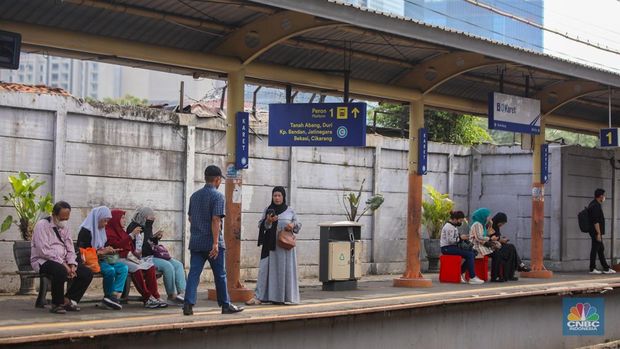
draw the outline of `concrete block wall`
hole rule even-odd
[[[572,270],[587,270],[591,243],[590,234],[582,233],[579,229],[577,219],[577,213],[593,199],[593,193],[596,188],[603,188],[606,192],[607,199],[603,206],[606,222],[606,233],[603,237],[606,257],[611,258],[613,249],[613,256],[617,259],[620,253],[620,247],[617,236],[614,232],[618,226],[618,206],[616,202],[614,211],[614,198],[618,196],[620,185],[619,179],[618,152],[614,150],[597,150],[578,147],[564,147],[561,154],[563,158],[562,166],[562,181],[563,185],[562,196],[562,229],[564,233],[561,240],[560,249],[562,263],[557,268]],[[597,266],[600,267],[597,260]]]
[[[40,192],[51,192],[55,198],[69,201],[74,206],[70,226],[76,238],[79,225],[93,206],[103,205],[125,209],[131,214],[138,206],[149,205],[157,211],[157,227],[167,231],[163,242],[178,259],[187,259],[188,225],[185,214],[190,194],[204,185],[203,170],[209,164],[225,165],[225,121],[137,108],[119,108],[101,105],[92,106],[71,98],[0,92],[0,195],[8,192],[7,176],[21,170],[29,172],[47,182]],[[365,273],[399,273],[403,271],[406,251],[407,173],[408,140],[368,135],[366,148],[306,148],[268,147],[266,134],[250,136],[250,168],[243,173],[242,240],[242,279],[256,278],[260,249],[256,246],[257,223],[270,200],[272,186],[281,185],[287,189],[289,204],[296,210],[303,225],[298,250],[299,273],[301,277],[316,277],[318,273],[318,223],[343,220],[342,196],[344,192],[357,191],[365,178],[362,200],[375,193],[383,193],[386,203],[376,212],[362,217],[363,260]],[[512,239],[525,259],[529,258],[531,207],[531,153],[517,148],[486,146],[467,147],[430,143],[429,148],[429,171],[423,182],[451,195],[457,207],[469,214],[481,206],[508,213],[509,221],[503,232]],[[610,187],[619,180],[611,169],[611,152],[565,147],[551,147],[551,178],[545,193],[545,257],[552,269],[581,269],[585,255],[580,246],[585,243],[585,234],[574,232],[569,226],[576,216],[574,207],[582,206],[595,186]],[[19,238],[16,228],[0,236],[0,271],[3,281],[0,291],[16,289],[11,242]],[[13,210],[0,203],[2,218]],[[612,220],[611,204],[606,206],[608,217]],[[610,188],[608,198],[616,197]]]

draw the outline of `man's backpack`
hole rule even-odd
[[[585,207],[583,210],[578,213],[577,217],[580,230],[585,233],[589,233],[593,229],[589,214],[588,207]]]

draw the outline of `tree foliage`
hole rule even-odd
[[[521,135],[517,133],[488,129],[488,119],[465,114],[427,109],[425,113],[425,126],[428,130],[429,140],[439,142],[466,145],[485,143],[490,143],[498,145],[513,145],[521,143]],[[382,127],[408,130],[408,106],[396,104],[383,104],[369,111],[368,119],[371,123],[376,114],[377,126]],[[568,131],[546,128],[546,141],[555,142],[570,145],[580,145],[586,147],[596,147],[599,143],[598,137]]]
[[[425,126],[428,131],[429,140],[439,142],[468,145],[483,143],[493,141],[486,129],[480,125],[477,117],[469,115],[450,112],[427,109],[425,112]],[[408,106],[395,104],[383,104],[371,111],[370,121],[376,114],[377,126],[390,128],[403,129],[408,129]]]

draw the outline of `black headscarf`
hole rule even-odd
[[[286,204],[286,193],[284,187],[280,186],[276,186],[272,191],[272,200],[270,206],[266,209],[273,209],[275,210],[275,214],[278,215],[284,212],[288,207]],[[282,194],[283,200],[281,204],[280,205],[276,205],[273,200],[273,194],[275,193],[278,192]]]
[[[258,240],[258,246],[262,245],[261,256],[261,260],[269,256],[270,251],[274,251],[276,249],[276,245],[277,229],[278,223],[277,221],[272,223],[271,228],[266,229],[264,225],[267,210],[272,209],[274,210],[276,215],[279,215],[287,210],[288,206],[286,204],[286,194],[285,189],[281,186],[276,186],[272,191],[272,200],[270,206],[268,206],[265,212],[265,215],[261,221],[260,224]],[[282,203],[278,205],[275,204],[273,200],[273,194],[277,192],[281,193],[283,197]]]
[[[492,219],[493,223],[493,229],[495,232],[495,236],[496,234],[499,238],[501,236],[499,224],[503,223],[507,223],[507,216],[506,214],[502,212],[498,212]]]

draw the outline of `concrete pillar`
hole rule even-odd
[[[226,111],[227,119],[226,141],[227,149],[225,190],[226,209],[226,216],[224,220],[224,236],[226,247],[226,260],[227,284],[231,301],[238,302],[245,302],[253,297],[254,291],[244,287],[240,280],[241,223],[242,197],[242,176],[241,171],[235,171],[236,139],[236,113],[244,111],[244,94],[245,70],[228,72],[227,99],[227,107]],[[215,290],[209,290],[209,299],[216,299]]]
[[[418,130],[424,126],[424,105],[423,100],[410,101],[409,128],[408,183],[407,235],[407,244],[406,267],[404,274],[400,278],[394,279],[394,287],[431,287],[432,283],[430,279],[425,279],[422,274],[420,266],[421,216],[423,185],[422,173],[417,173],[418,158],[419,154],[418,149]]]
[[[64,199],[65,173],[66,140],[67,130],[67,126],[66,122],[67,116],[67,110],[62,108],[56,112],[54,139],[54,156],[53,179],[53,201],[59,201]]]
[[[541,127],[540,134],[534,137],[533,153],[532,201],[531,228],[531,272],[521,272],[520,277],[539,278],[551,278],[554,274],[543,266],[544,222],[544,185],[541,181],[541,147],[545,142],[545,127],[543,118],[541,122]]]
[[[189,209],[189,204],[190,198],[195,189],[195,144],[196,126],[187,126],[186,137],[186,164],[184,188],[184,199],[183,216],[184,218]],[[190,236],[190,225],[188,219],[183,219],[183,262],[185,267],[189,269],[190,254],[188,249]]]

